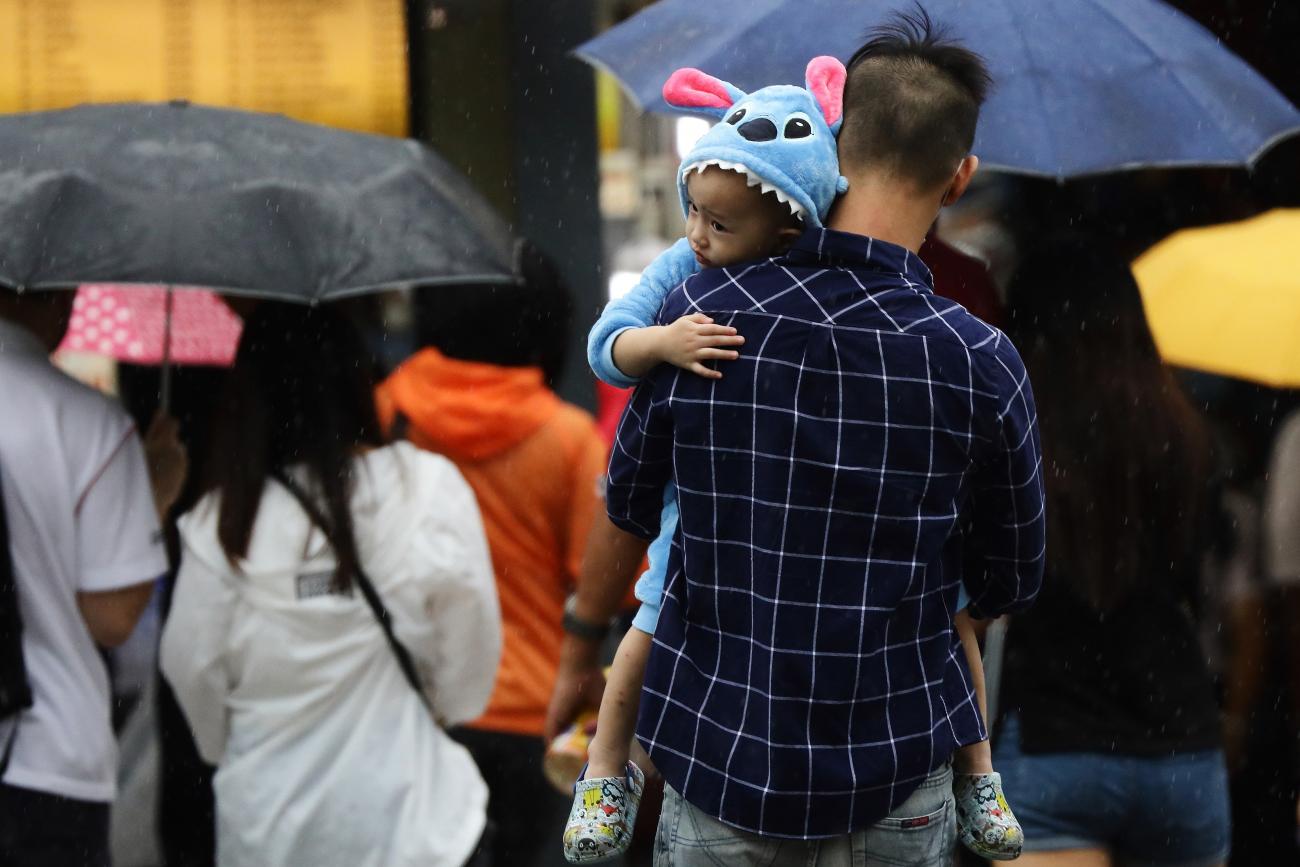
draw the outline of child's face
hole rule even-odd
[[[788,207],[771,195],[764,195],[758,186],[750,187],[744,174],[709,165],[702,172],[692,171],[687,178],[689,209],[686,227],[686,234],[697,261],[704,268],[729,266],[737,263],[762,259],[778,253],[802,232]]]

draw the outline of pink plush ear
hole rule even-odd
[[[683,68],[675,71],[664,85],[663,96],[668,105],[681,108],[722,109],[730,107],[735,101],[726,83],[695,68]]]
[[[810,61],[806,70],[806,85],[821,109],[828,126],[835,128],[842,118],[844,89],[847,76],[846,67],[837,59],[830,56],[819,56]]]

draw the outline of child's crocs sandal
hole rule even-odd
[[[573,864],[598,862],[621,856],[629,847],[644,786],[644,773],[630,760],[626,766],[626,776],[579,779],[574,785],[574,800],[563,836],[563,849],[566,860]]]
[[[992,773],[972,775],[958,774],[954,776],[954,794],[957,811],[959,836],[963,844],[975,854],[990,860],[1012,860],[1018,858],[1023,848],[1024,834],[1003,794],[1000,775]]]

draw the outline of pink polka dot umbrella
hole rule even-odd
[[[136,364],[161,365],[165,364],[230,366],[233,362],[242,326],[241,320],[213,292],[190,288],[171,291],[170,323],[168,313],[168,291],[166,287],[118,286],[114,284],[84,284],[78,289],[70,327],[59,350],[93,353]]]

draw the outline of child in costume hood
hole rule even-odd
[[[588,360],[597,377],[617,387],[630,387],[664,361],[710,379],[723,376],[705,362],[736,359],[744,338],[733,328],[716,324],[703,313],[689,314],[664,327],[654,324],[666,295],[702,268],[739,266],[782,254],[808,227],[821,227],[837,194],[847,191],[848,181],[839,174],[836,135],[840,129],[846,69],[835,57],[816,57],[807,65],[806,88],[776,84],[750,94],[696,69],[678,69],[662,90],[667,104],[712,115],[721,120],[688,152],[677,173],[687,234],[647,267],[635,289],[608,305],[589,335]],[[586,774],[576,785],[574,803],[564,834],[564,854],[571,863],[602,861],[624,852],[630,842],[645,776],[629,758],[644,671],[662,600],[667,562],[678,519],[675,485],[667,485],[659,534],[648,549],[649,567],[636,583],[636,597],[642,604],[619,648],[607,681]],[[962,842],[982,857],[1002,860],[1019,856],[1024,834],[1002,795],[999,775],[992,773],[990,749],[986,741],[959,749],[954,777]],[[982,666],[973,630],[963,615],[957,629],[973,672]],[[978,679],[979,702],[984,707],[983,683]]]

